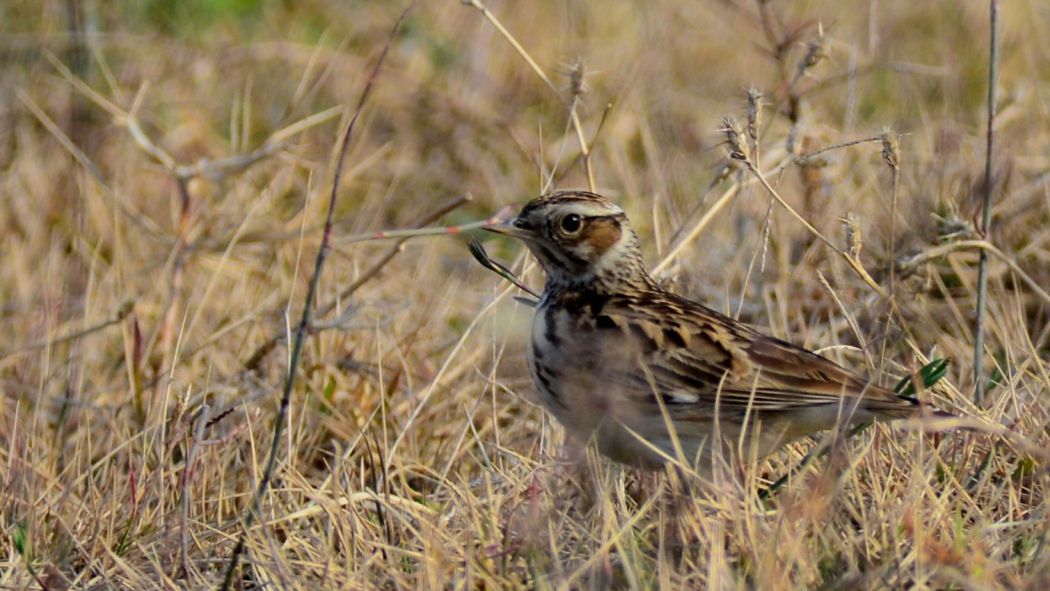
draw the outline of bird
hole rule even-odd
[[[819,431],[880,419],[912,418],[924,412],[918,400],[883,388],[822,356],[665,289],[645,268],[640,242],[623,209],[608,198],[592,192],[573,190],[545,194],[527,202],[516,216],[487,224],[484,229],[523,241],[545,273],[546,283],[534,312],[526,359],[541,404],[580,444],[594,443],[601,454],[623,464],[654,470],[673,462],[709,471],[719,461],[733,456],[764,458],[786,444]]]

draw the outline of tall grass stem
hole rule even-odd
[[[990,0],[990,37],[988,87],[988,101],[984,189],[980,232],[987,238],[990,222],[990,208],[994,186],[993,171],[994,147],[994,128],[996,105],[998,46],[998,20],[999,4],[998,0]],[[980,406],[985,403],[985,383],[983,378],[984,330],[987,301],[987,269],[988,253],[983,248],[979,255],[975,329],[974,360],[975,402]]]
[[[220,589],[224,591],[229,589],[245,546],[248,532],[261,510],[262,499],[268,489],[272,479],[294,384],[297,376],[298,363],[311,319],[311,313],[318,288],[320,278],[329,248],[339,187],[343,171],[344,164],[355,125],[373,88],[381,68],[396,35],[416,2],[412,2],[401,14],[393,27],[385,44],[370,73],[355,109],[341,139],[338,156],[333,175],[332,186],[321,243],[316,258],[314,271],[308,288],[301,318],[296,331],[288,370],[278,413],[274,422],[272,439],[267,462],[249,509],[244,518],[244,525],[229,560]]]

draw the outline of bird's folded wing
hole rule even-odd
[[[620,329],[633,342],[629,347],[639,352],[637,367],[623,367],[616,370],[621,382],[642,397],[655,401],[658,394],[666,404],[713,408],[717,405],[722,412],[745,411],[781,411],[853,401],[873,410],[893,411],[912,407],[912,403],[882,388],[870,384],[832,361],[787,342],[767,336],[698,304],[679,298],[644,303],[625,298],[614,298],[604,305],[600,314],[609,318],[603,325]]]

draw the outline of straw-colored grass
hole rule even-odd
[[[273,481],[247,539],[234,588],[539,589],[1048,588],[1050,356],[1050,13],[1040,0],[1003,2],[992,227],[985,237],[974,227],[983,184],[988,22],[987,3],[944,1],[461,2],[420,2],[395,38],[349,147],[314,324],[304,347]],[[264,466],[289,360],[288,339],[299,319],[321,237],[339,135],[404,4],[395,2],[68,2],[4,4],[0,21],[0,589],[209,589],[218,586]],[[936,357],[953,361],[945,379],[919,396],[962,416],[971,429],[929,429],[918,423],[878,424],[814,463],[766,500],[758,494],[815,446],[809,439],[707,484],[629,470],[565,443],[562,430],[535,405],[523,360],[530,310],[512,299],[521,292],[474,262],[462,236],[426,236],[402,242],[351,240],[364,233],[417,225],[445,207],[438,224],[468,223],[551,188],[587,187],[621,201],[642,236],[649,261],[677,290],[892,384]],[[989,251],[986,333],[987,406],[974,406],[973,355],[977,256]],[[485,237],[488,253],[538,287],[543,277],[516,243]],[[727,146],[721,121],[735,116],[739,146]],[[81,13],[70,36],[69,6]]]

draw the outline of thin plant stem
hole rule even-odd
[[[274,425],[268,460],[249,509],[244,518],[244,525],[229,560],[220,589],[226,591],[230,588],[246,543],[247,534],[256,518],[261,514],[261,502],[268,489],[272,479],[295,380],[297,376],[298,363],[311,319],[311,314],[325,260],[328,253],[338,195],[338,190],[348,149],[355,125],[371,92],[385,59],[398,31],[414,6],[414,1],[401,14],[393,27],[385,44],[370,73],[357,105],[342,137],[332,181],[332,186],[321,243],[316,258],[314,272],[309,285],[301,318],[295,334],[289,365],[279,409]]]
[[[897,223],[898,201],[900,175],[898,167],[892,167],[891,209],[890,230],[890,258],[891,262],[896,260],[897,234]],[[896,282],[895,265],[891,264],[890,269],[890,291],[892,295],[895,291],[896,287]]]
[[[558,89],[551,79],[541,67],[484,3],[479,0],[463,0],[463,3],[476,9],[489,21],[543,82],[560,99],[564,100]],[[578,97],[574,96],[568,104],[569,118],[578,139],[588,181],[589,188],[593,193],[596,188],[590,157],[590,148],[583,133],[582,124],[577,112]]]
[[[990,0],[990,39],[988,89],[988,102],[984,193],[983,197],[981,233],[987,238],[990,222],[990,207],[994,185],[993,174],[994,144],[994,128],[996,104],[998,42],[998,0]],[[975,401],[978,406],[984,405],[985,385],[983,378],[984,328],[987,297],[987,264],[988,254],[986,249],[981,249],[979,257],[975,329],[974,360]]]
[[[479,0],[464,0],[464,3],[480,11],[483,15],[497,30],[512,47],[526,62],[536,75],[557,95],[559,95],[557,88],[549,77],[539,65],[516,39],[502,24],[488,8]]]
[[[112,317],[94,325],[75,332],[48,340],[44,340],[26,345],[20,348],[7,351],[0,351],[0,360],[17,353],[24,353],[41,349],[49,349],[61,344],[79,339],[120,323],[133,311],[135,303],[133,300],[126,300]]]
[[[667,269],[681,251],[692,243],[722,209],[724,209],[741,190],[743,183],[734,183],[720,196],[681,240],[677,242],[653,269],[651,273],[658,274]]]
[[[885,319],[884,330],[887,335],[891,329],[894,316],[900,316],[895,299],[897,292],[897,232],[898,204],[900,181],[901,157],[900,136],[887,127],[883,132],[881,137],[882,147],[882,158],[891,171],[891,204],[889,238],[889,259],[890,263],[889,278],[889,304],[890,312]],[[881,341],[878,372],[881,372],[885,362],[890,339],[884,337]]]
[[[962,240],[941,245],[921,253],[900,263],[898,267],[901,272],[912,272],[920,265],[958,250],[977,249],[987,254],[991,254],[1003,261],[1017,276],[1021,278],[1046,305],[1050,306],[1050,292],[1041,287],[1039,283],[1028,274],[1021,269],[1018,263],[997,247],[984,240]]]
[[[827,146],[799,156],[796,160],[797,163],[803,163],[808,160],[827,152],[833,151],[866,143],[872,143],[881,141],[881,137],[876,136],[846,141]]]
[[[758,179],[760,183],[772,196],[784,208],[812,234],[844,259],[857,275],[882,298],[888,297],[886,291],[879,285],[874,280],[855,257],[837,247],[814,227],[800,214],[783,199],[779,194],[768,182],[765,177],[749,160],[743,161],[747,167]]]
[[[751,178],[737,182],[724,192],[694,226],[689,231],[687,235],[676,242],[685,229],[684,225],[674,232],[671,242],[675,244],[653,269],[651,273],[658,274],[668,268],[676,257],[697,238],[718,212],[722,210],[738,192],[754,183],[763,181],[766,174],[777,174],[793,163],[800,163],[827,152],[869,142],[880,141],[879,137],[872,137],[840,143],[810,152],[794,158],[790,157],[783,159],[765,173],[754,174]],[[706,199],[711,190],[728,175],[719,172],[712,180],[700,197],[698,207],[684,217],[688,220],[693,216]]]
[[[494,215],[482,220],[454,226],[450,226],[384,230],[345,237],[339,240],[340,243],[351,243],[390,239],[404,239],[424,236],[447,235],[459,234],[468,231],[481,229],[487,226],[499,223],[503,220],[511,209],[510,207],[504,207]]]
[[[582,124],[579,118],[577,110],[578,99],[573,98],[570,114],[575,132],[577,136],[581,151],[581,155],[583,160],[588,181],[589,190],[594,193],[597,189],[590,157],[590,148],[583,133]]]
[[[348,299],[359,289],[380,273],[391,260],[403,251],[403,245],[410,237],[401,237],[366,270],[355,280],[341,291],[338,296],[318,308],[315,314],[318,318],[326,316],[342,302]],[[272,352],[280,341],[283,335],[279,334],[273,336],[256,348],[253,353],[243,365],[246,370],[253,371],[257,369],[267,355]],[[438,220],[442,216],[470,201],[470,196],[463,196],[453,200],[422,217],[415,227],[421,228]],[[336,248],[337,253],[341,252]]]

